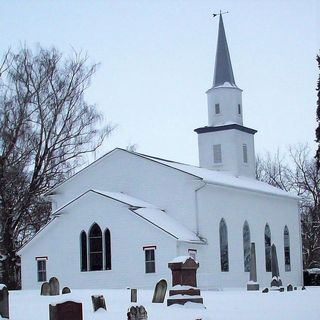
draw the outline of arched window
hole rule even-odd
[[[110,230],[108,229],[106,229],[104,233],[105,249],[105,269],[107,270],[111,270],[111,239]]]
[[[285,267],[285,271],[291,271],[290,251],[290,242],[289,231],[287,226],[285,226],[284,231],[284,249]]]
[[[89,234],[89,253],[90,269],[91,271],[98,270],[102,270],[103,268],[103,254],[102,237],[102,233],[100,228],[95,222],[90,229]]]
[[[81,252],[80,257],[81,271],[87,271],[87,236],[85,231],[82,231],[80,235],[80,250]]]
[[[265,245],[265,262],[266,270],[267,272],[271,272],[271,233],[270,228],[268,224],[266,224],[265,229],[264,235]]]
[[[243,245],[244,263],[244,271],[248,272],[249,270],[250,272],[250,263],[251,259],[250,246],[251,245],[250,232],[249,226],[247,221],[246,220],[243,226]]]
[[[224,219],[222,218],[219,225],[220,246],[220,254],[221,270],[222,272],[226,272],[229,271],[229,267],[228,250],[228,241],[227,226]]]

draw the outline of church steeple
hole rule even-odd
[[[219,25],[215,64],[213,82],[213,86],[207,91],[208,107],[208,125],[194,130],[198,133],[199,159],[200,167],[222,171],[229,171],[236,175],[241,175],[254,178],[255,173],[254,135],[257,131],[243,126],[242,91],[235,83],[231,62],[225,31],[221,12],[219,18]]]
[[[219,23],[219,27],[217,45],[215,60],[214,76],[213,83],[213,87],[224,85],[226,82],[234,86],[236,86],[234,78],[232,66],[229,51],[226,37],[225,32],[222,16],[220,12]]]

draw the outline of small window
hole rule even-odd
[[[222,157],[221,144],[217,144],[219,145],[214,145],[213,148],[213,156],[214,164],[218,164],[222,163]]]
[[[241,106],[242,105],[238,104],[238,113],[240,116],[241,112]]]
[[[36,258],[37,262],[37,268],[38,282],[45,282],[47,280],[46,267],[46,263],[47,259],[45,258]]]
[[[193,249],[188,249],[189,256],[192,257],[196,262],[196,258],[197,250]]]
[[[155,247],[146,247],[148,248],[144,248],[145,256],[145,273],[155,273]]]
[[[245,144],[244,143],[242,147],[243,151],[243,161],[244,163],[248,163],[248,156],[247,145]]]
[[[219,104],[215,104],[215,114],[220,114],[220,105]]]

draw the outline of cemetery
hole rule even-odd
[[[251,319],[281,319],[284,312],[291,319],[318,319],[319,308],[318,299],[320,292],[320,287],[297,287],[290,284],[283,287],[280,276],[276,251],[276,247],[272,244],[272,269],[269,287],[259,290],[255,263],[254,242],[251,246],[252,259],[247,288],[234,288],[215,290],[200,290],[197,286],[197,270],[200,264],[192,258],[187,256],[178,257],[169,262],[168,266],[172,274],[170,281],[161,278],[155,285],[154,290],[132,288],[116,289],[71,289],[65,286],[61,291],[59,280],[55,277],[50,278],[49,282],[44,282],[39,290],[8,291],[5,285],[0,285],[0,319],[23,320],[82,320],[107,319],[118,320],[122,319],[133,320],[161,320],[165,319],[178,320]]]

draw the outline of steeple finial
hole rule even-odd
[[[230,83],[232,86],[236,86],[233,73],[230,56],[227,42],[223,23],[222,14],[229,12],[222,13],[220,10],[219,17],[219,26],[217,46],[215,62],[214,76],[213,83],[213,87],[221,86],[226,82]],[[213,14],[214,17],[219,14]]]

